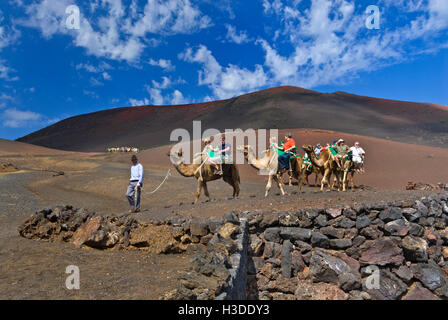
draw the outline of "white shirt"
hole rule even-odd
[[[132,165],[131,169],[131,173],[130,180],[138,180],[138,185],[141,185],[143,181],[144,175],[144,171],[143,167],[140,163],[136,163],[138,164]]]
[[[365,153],[365,151],[360,147],[356,147],[354,146],[349,149],[352,151],[352,155],[355,157],[359,157],[359,158],[363,156]]]

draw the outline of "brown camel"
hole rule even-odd
[[[319,168],[324,171],[323,177],[321,183],[321,191],[323,191],[325,184],[328,186],[329,190],[333,190],[333,185],[330,184],[331,175],[334,174],[337,180],[338,184],[338,191],[342,190],[341,189],[342,183],[339,183],[342,181],[341,172],[338,168],[333,156],[328,148],[321,151],[319,159],[318,160],[314,152],[314,147],[310,145],[303,145],[302,147],[308,155],[313,165]]]
[[[243,152],[246,159],[251,166],[264,174],[268,175],[268,181],[265,188],[265,197],[267,196],[272,185],[272,179],[276,182],[282,194],[285,195],[285,192],[283,188],[283,183],[281,178],[284,173],[288,171],[288,169],[280,168],[278,165],[278,157],[277,153],[273,147],[265,151],[264,157],[257,159],[254,151],[252,147],[248,145],[243,146],[239,146],[236,150]],[[295,159],[292,159],[290,163],[292,171],[292,176],[298,180],[299,196],[302,188],[302,159],[299,157]]]
[[[195,177],[198,181],[198,186],[194,203],[198,202],[203,187],[205,196],[210,200],[210,197],[207,186],[207,182],[222,179],[227,183],[233,187],[233,198],[238,197],[240,192],[240,178],[238,169],[235,164],[222,164],[222,168],[223,174],[221,175],[213,173],[215,172],[211,165],[207,163],[203,163],[201,156],[198,161],[195,161],[191,164],[185,164],[182,155],[182,150],[179,151],[177,155],[174,153],[168,154],[171,158],[174,166],[181,175],[185,177]]]
[[[314,172],[315,176],[314,186],[317,186],[318,184],[319,175],[324,175],[324,169],[313,165],[311,166],[310,170],[307,170],[307,166],[305,164],[303,169],[304,175],[304,185],[310,185],[308,179]]]
[[[354,174],[360,171],[359,170],[359,169],[353,161],[346,161],[344,167],[344,173],[342,181],[343,181],[343,191],[346,191],[349,184],[351,185],[351,190],[354,190],[355,185],[354,184]]]

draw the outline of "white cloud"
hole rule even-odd
[[[250,41],[250,39],[246,32],[244,31],[242,31],[238,33],[235,27],[231,25],[227,24],[226,25],[227,32],[226,37],[226,39],[231,42],[233,42],[239,44],[246,43]]]
[[[150,96],[150,100],[153,105],[163,105],[165,100],[162,94],[161,89],[148,87],[147,90]]]
[[[6,47],[11,45],[16,42],[20,35],[20,32],[13,27],[6,25],[2,10],[0,10],[0,52]],[[0,59],[0,79],[3,79],[7,81],[16,81],[19,79],[18,76],[14,76],[10,75],[16,71],[9,66],[5,60]]]
[[[4,111],[2,115],[2,123],[4,127],[14,128],[25,127],[29,125],[37,123],[43,119],[43,117],[41,114],[30,111],[22,111],[15,108],[9,108]]]
[[[405,25],[389,26],[381,26],[380,30],[367,30],[365,26],[366,15],[361,5],[359,13],[355,12],[355,2],[344,0],[312,0],[308,9],[298,11],[297,5],[300,1],[263,0],[265,14],[272,15],[277,15],[282,25],[281,32],[275,34],[283,36],[282,41],[286,40],[293,49],[290,54],[282,54],[276,48],[277,36],[272,44],[263,39],[257,41],[265,52],[265,66],[269,72],[269,79],[276,84],[291,84],[309,88],[332,83],[351,80],[361,72],[367,72],[407,60],[411,56],[426,52],[428,48],[413,46],[413,41],[420,40],[427,41],[429,48],[435,52],[447,44],[430,42],[430,39],[436,37],[448,28],[448,1],[444,0],[412,1],[399,1],[383,0],[386,6],[397,6],[406,11],[413,11],[417,15],[415,19]]]
[[[8,105],[9,104],[14,102],[15,100],[13,96],[5,94],[6,93],[1,93],[0,96],[0,109],[6,108]]]
[[[6,66],[6,61],[2,60],[0,60],[0,79],[3,79],[7,81],[16,81],[20,78],[17,76],[13,76],[10,74],[15,72],[15,70],[13,69],[7,65]]]
[[[199,9],[188,0],[147,0],[142,12],[138,2],[133,0],[131,6],[127,7],[123,5],[121,0],[106,0],[93,2],[90,6],[90,13],[93,17],[87,17],[81,10],[80,30],[70,30],[66,28],[65,23],[66,18],[65,9],[72,4],[72,0],[45,0],[24,7],[29,19],[20,21],[23,25],[39,29],[44,37],[48,39],[57,34],[63,34],[72,36],[74,45],[86,49],[87,53],[99,57],[106,57],[110,59],[133,62],[138,60],[148,43],[154,43],[153,39],[149,39],[150,35],[162,35],[189,34],[211,26],[211,19],[207,16],[202,14]]]
[[[148,63],[153,66],[156,66],[161,68],[165,70],[166,71],[173,71],[175,68],[172,64],[170,60],[162,59],[157,60],[159,61],[154,60],[151,58]]]
[[[131,99],[133,98],[129,99],[129,104],[130,102],[131,106],[135,106],[150,105],[150,101],[146,98],[145,98],[141,100],[137,99]]]
[[[79,70],[84,70],[91,73],[101,73],[105,71],[106,70],[112,69],[112,66],[104,62],[102,62],[97,66],[95,66],[91,64],[87,63],[81,63],[77,65],[76,64],[76,69]]]
[[[179,105],[188,103],[186,99],[184,98],[183,94],[179,90],[175,90],[172,95],[171,101],[171,105]]]
[[[256,65],[253,71],[230,64],[226,67],[222,67],[216,60],[209,49],[202,44],[195,52],[192,48],[188,48],[185,52],[179,55],[180,58],[188,62],[201,64],[202,68],[198,73],[199,79],[198,81],[199,85],[207,85],[218,99],[223,99],[232,97],[249,92],[262,87],[267,84],[268,79],[261,65]]]
[[[102,75],[104,80],[112,80],[112,78],[109,73],[105,72],[103,72]]]
[[[153,87],[157,89],[165,89],[169,87],[173,84],[171,80],[171,78],[163,76],[161,82],[158,82],[154,80],[152,80]]]

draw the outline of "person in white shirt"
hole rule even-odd
[[[140,199],[141,189],[143,185],[144,171],[143,167],[138,161],[137,157],[134,154],[131,159],[133,164],[130,171],[130,181],[129,185],[127,189],[126,196],[128,200],[131,207],[130,212],[140,212]],[[136,201],[133,200],[136,193]]]
[[[353,159],[356,165],[359,165],[360,171],[363,172],[364,172],[364,168],[363,168],[365,156],[365,151],[360,147],[359,142],[355,142],[354,147],[353,145],[350,149],[352,153]]]

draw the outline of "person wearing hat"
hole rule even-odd
[[[318,159],[322,150],[322,147],[320,143],[318,143],[314,151],[315,154]]]
[[[363,148],[361,147],[360,146],[359,142],[355,142],[354,147],[353,145],[350,149],[353,155],[353,160],[358,167],[361,172],[364,172],[364,168],[363,168],[365,156],[365,152]]]
[[[140,212],[140,201],[141,189],[143,185],[144,171],[143,167],[138,161],[137,157],[134,154],[131,158],[132,164],[133,164],[130,171],[130,180],[129,185],[127,189],[126,196],[128,200],[131,208],[128,212]],[[136,194],[136,199],[134,202],[134,197]]]
[[[350,148],[346,145],[345,146],[345,142],[343,139],[339,139],[336,144],[336,147],[334,148],[337,153],[335,157],[336,162],[339,168],[342,169],[345,163],[346,157],[347,159],[348,152],[350,152]]]

